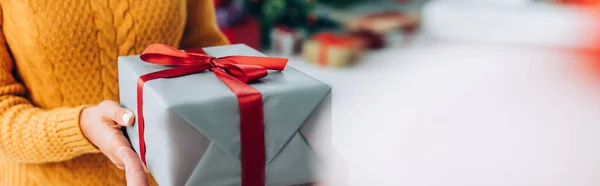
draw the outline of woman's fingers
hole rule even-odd
[[[125,166],[126,178],[128,186],[148,186],[148,181],[144,170],[144,166],[135,153],[131,148],[125,147],[120,147],[118,151],[119,156],[121,157],[123,162]]]
[[[119,129],[109,128],[105,128],[112,131],[105,133],[109,134],[105,140],[107,149],[109,156],[114,158],[113,163],[119,168],[125,170],[127,182],[127,186],[144,186],[148,185],[148,183],[144,166],[136,153],[132,149],[130,143]]]
[[[116,101],[104,101],[97,105],[84,109],[81,114],[80,119],[80,123],[81,129],[86,137],[91,142],[101,150],[117,167],[126,171],[127,183],[131,186],[144,186],[148,185],[145,168],[141,161],[131,147],[130,143],[121,130],[121,126],[129,126],[133,123],[134,117],[133,112],[121,107]]]
[[[109,101],[103,101],[100,105],[100,109],[102,110],[104,118],[115,122],[122,126],[131,126],[133,122],[134,118],[133,112],[130,111],[120,106],[117,102],[108,100]]]
[[[118,150],[123,147],[130,148],[131,148],[129,141],[127,140],[120,130],[106,127],[103,132],[105,136],[104,135],[105,138],[102,143],[103,148],[102,149],[112,162],[119,168],[124,170],[125,168],[124,164],[123,159],[119,154]]]

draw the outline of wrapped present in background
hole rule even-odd
[[[373,32],[365,31],[361,31],[359,32],[355,32],[343,34],[337,34],[329,32],[324,32],[316,34],[309,40],[304,43],[302,51],[303,56],[308,62],[320,64],[320,66],[341,67],[345,67],[350,65],[364,53],[366,49],[375,48],[380,48],[384,46],[384,42],[381,35],[379,35]]]
[[[337,35],[333,33],[325,32],[314,35],[310,40],[309,40],[304,43],[302,51],[303,55],[307,62],[316,63],[322,66],[340,67],[344,67],[355,61],[363,52],[366,47],[358,38],[347,35]]]
[[[219,2],[219,6],[216,7],[215,12],[218,26],[221,28],[231,26],[240,23],[244,18],[246,14],[243,4],[243,2],[239,1],[230,1],[232,0],[224,2],[223,1]]]
[[[286,26],[281,25],[283,26],[279,26],[272,30],[271,35],[271,42],[272,42],[271,46],[273,51],[276,55],[285,56],[291,56],[300,53],[302,48],[302,42],[307,35],[305,31],[299,30],[295,30]]]
[[[226,27],[222,27],[221,30],[228,39],[231,44],[244,44],[249,46],[255,49],[260,50],[262,45],[261,44],[261,38],[260,23],[254,18],[250,16],[245,16],[238,24],[232,25]]]
[[[183,51],[164,45],[152,45],[141,55],[119,57],[118,68],[119,77],[120,99],[123,106],[134,111],[136,118],[134,125],[125,129],[133,147],[160,186],[199,185],[239,185],[246,186],[269,185],[292,185],[316,182],[320,180],[318,172],[323,166],[317,157],[322,157],[322,144],[328,140],[328,134],[322,134],[324,125],[330,125],[330,105],[330,86],[285,65],[287,58],[271,58],[245,45],[234,45],[213,47]],[[138,85],[138,81],[146,82]]]
[[[366,30],[356,30],[358,31],[354,31],[350,32],[350,35],[357,37],[364,43],[367,48],[372,49],[380,49],[384,47],[385,47],[386,43],[382,34],[378,34],[378,33]]]
[[[411,31],[415,30],[419,23],[419,16],[416,14],[406,14],[399,11],[387,11],[385,12],[371,13],[367,15],[354,18],[350,19],[346,22],[348,29],[353,30],[367,30],[372,31],[378,33],[387,33],[400,30],[405,31]]]

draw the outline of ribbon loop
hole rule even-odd
[[[203,64],[209,65],[211,68],[220,68],[224,70],[232,76],[243,82],[246,82],[259,79],[268,75],[267,70],[284,70],[288,60],[284,58],[258,57],[259,56],[229,56],[219,58],[207,55],[198,50],[182,51],[167,45],[159,44],[153,44],[148,47],[141,55],[140,57],[143,61],[154,64],[179,67],[186,66],[197,66]]]
[[[222,68],[226,69],[226,72],[230,75],[245,83],[262,78],[268,75],[267,69],[263,67],[255,65],[233,64],[224,64]]]
[[[174,66],[183,66],[192,65],[200,63],[208,63],[208,59],[210,59],[210,56],[204,54],[190,53],[181,51],[167,45],[157,44],[152,44],[141,54],[140,58],[144,61],[150,63],[161,65]]]

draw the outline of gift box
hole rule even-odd
[[[261,36],[260,25],[258,21],[254,18],[250,16],[245,16],[238,24],[232,25],[225,27],[221,28],[222,33],[227,37],[231,44],[244,44],[249,46],[260,51],[261,47]]]
[[[329,113],[330,90],[329,86],[293,68],[284,66],[288,59],[267,57],[261,53],[245,45],[240,44],[182,51],[163,45],[152,45],[141,55],[119,57],[118,62],[120,97],[121,104],[135,113],[136,119],[134,125],[125,129],[132,145],[160,186],[199,185],[242,185],[246,186],[273,185],[280,186],[312,183],[320,179],[317,173],[322,165],[318,160],[319,154],[317,141],[322,144],[324,138],[317,138],[319,130],[312,130],[323,124],[324,113]]]
[[[275,54],[282,56],[291,56],[300,53],[302,48],[302,41],[306,36],[306,32],[299,30],[294,30],[288,27],[284,26],[279,26],[272,30],[271,35],[271,45]]]
[[[245,14],[245,10],[243,5],[241,4],[242,2],[237,1],[233,1],[216,8],[215,11],[218,26],[221,28],[226,27],[240,23],[244,18]]]
[[[362,45],[366,47],[369,49],[380,49],[385,47],[386,46],[386,42],[383,35],[378,33],[366,30],[359,30],[355,31],[349,32],[349,35],[360,39],[360,41],[364,44]]]
[[[318,33],[305,42],[303,46],[302,53],[303,57],[309,62],[318,64],[325,67],[345,67],[350,65],[358,59],[367,49],[374,48],[381,48],[385,44],[381,35],[367,31],[360,31],[356,32],[352,32],[343,34],[338,34],[327,32]]]
[[[362,16],[350,19],[346,24],[350,30],[367,30],[378,33],[387,33],[400,30],[409,31],[415,30],[418,25],[419,20],[417,14],[406,14],[401,12],[395,11],[387,11],[385,12],[371,13],[365,16]]]

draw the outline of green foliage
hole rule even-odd
[[[263,45],[268,46],[269,42],[269,33],[272,28],[278,25],[285,25],[294,28],[303,28],[307,26],[308,22],[308,17],[312,15],[317,6],[315,0],[246,0],[246,8],[251,14],[259,19],[263,32],[262,36],[263,40]]]
[[[360,2],[367,1],[372,1],[370,0],[319,0],[320,3],[338,8],[344,8],[355,4]]]
[[[303,29],[309,32],[314,32],[325,29],[337,28],[336,23],[325,18],[316,17],[314,12],[317,7],[317,3],[322,3],[337,7],[343,7],[352,3],[367,0],[244,0],[246,5],[246,10],[260,21],[262,33],[262,45],[269,48],[270,40],[269,34],[271,30],[278,25],[284,25],[292,28]]]

